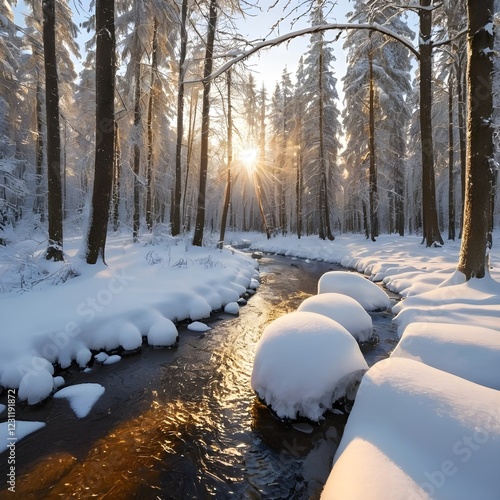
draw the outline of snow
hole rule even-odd
[[[178,336],[177,328],[174,323],[170,320],[166,318],[161,318],[156,321],[151,327],[148,333],[147,341],[149,345],[156,346],[171,346],[175,344],[177,340]]]
[[[337,322],[317,313],[296,311],[276,319],[265,328],[257,346],[251,379],[251,385],[261,399],[271,406],[278,417],[294,419],[301,416],[317,422],[334,401],[349,395],[349,391],[359,379],[367,366],[356,341],[348,331]]]
[[[10,433],[12,430],[12,423],[4,422],[0,423],[0,453],[2,453],[8,449],[9,449],[9,444],[13,447],[12,443],[17,444],[22,439],[28,435],[46,426],[47,423],[35,421],[25,421],[15,420],[15,439]]]
[[[69,237],[65,242],[66,263],[47,262],[38,241],[28,239],[0,247],[0,291],[0,316],[2,320],[2,339],[0,343],[0,386],[21,390],[19,396],[31,404],[43,400],[53,392],[53,364],[65,368],[74,362],[84,370],[91,361],[93,351],[139,350],[149,335],[153,345],[171,345],[175,341],[170,323],[189,319],[193,321],[209,317],[211,312],[239,299],[250,286],[258,287],[257,261],[233,249],[200,248],[190,246],[182,239],[162,239],[147,235],[137,245],[125,236],[108,237],[105,262],[90,266],[81,260],[79,252],[83,240]],[[102,363],[105,353],[95,358]]]
[[[224,311],[225,312],[229,314],[238,315],[239,313],[239,304],[236,302],[230,302],[225,306]]]
[[[373,333],[372,319],[359,302],[347,295],[336,293],[322,293],[305,299],[299,307],[297,311],[308,311],[324,315],[336,321],[341,325],[359,342],[363,342],[369,339]]]
[[[211,329],[209,326],[204,323],[198,321],[194,321],[196,322],[191,323],[187,326],[188,330],[194,331],[197,332],[205,332]]]
[[[464,325],[449,323],[417,322],[409,324],[404,331],[400,341],[390,357],[402,357],[420,361],[428,365],[496,390],[500,390],[500,336],[498,331],[474,325]]]
[[[95,383],[85,383],[66,387],[60,390],[54,394],[54,398],[68,399],[70,406],[73,410],[78,418],[84,418],[89,414],[93,406],[105,391],[105,389],[102,385]]]
[[[404,298],[393,309],[401,340],[389,359],[375,364],[364,376],[323,497],[345,499],[370,498],[397,499],[428,498],[461,500],[470,498],[497,499],[500,479],[496,464],[500,463],[498,347],[500,334],[500,237],[494,234],[489,277],[467,281],[456,271],[460,242],[447,241],[442,248],[425,248],[419,236],[382,235],[375,243],[359,235],[337,235],[333,242],[311,237],[277,236],[267,240],[265,236],[245,232],[253,255],[276,253],[302,259],[301,266],[313,266],[315,261],[334,263],[364,274],[360,286],[381,289],[369,281],[381,283]],[[49,395],[65,381],[54,376],[54,365],[68,366],[73,362],[86,371],[94,352],[96,361],[105,362],[111,352],[140,349],[153,326],[164,320],[175,322],[189,320],[208,329],[200,320],[209,308],[221,310],[258,285],[257,262],[233,249],[193,248],[182,239],[157,240],[153,237],[135,245],[126,236],[109,237],[106,265],[86,266],[77,255],[81,240],[65,240],[66,263],[47,262],[35,239],[0,247],[0,312],[2,333],[0,341],[0,386],[20,389],[18,394],[33,402]],[[336,322],[332,334],[319,326],[334,320],[303,311],[290,314],[313,315],[322,347],[314,356],[329,363],[315,363],[305,354],[315,343],[307,328],[299,331],[294,319],[289,332],[273,323],[267,328],[282,332],[266,347],[257,347],[262,353],[262,379],[271,380],[271,387],[259,388],[274,397],[273,391],[289,390],[295,401],[277,404],[284,416],[300,413],[303,405],[310,417],[320,418],[324,406],[331,404],[333,388],[348,389],[336,373],[343,349],[351,354],[359,349],[352,335]],[[271,351],[298,357],[295,366],[285,363],[282,371],[269,359]],[[298,397],[304,386],[313,379],[314,402]],[[43,423],[17,422],[20,431],[39,428]],[[7,432],[6,422],[1,424],[0,432]],[[373,291],[363,290],[361,299]],[[323,381],[323,368],[330,382]],[[293,338],[291,345],[283,339]]]
[[[122,359],[120,355],[115,355],[117,354],[109,356],[103,361],[103,365],[108,365],[113,364],[120,361]]]
[[[333,271],[324,274],[320,279],[318,285],[318,293],[341,293],[350,296],[361,304],[365,310],[369,311],[389,309],[391,303],[389,297],[384,291],[372,282],[356,273],[340,271]]]
[[[2,404],[0,404],[0,414],[1,414],[5,411],[6,407],[6,405]]]
[[[334,465],[322,495],[322,500],[369,498],[373,500],[402,499],[442,499],[467,500],[474,498],[493,500],[498,497],[500,482],[498,467],[500,456],[500,392],[482,386],[414,360],[394,357],[375,364],[364,376],[334,460]]]

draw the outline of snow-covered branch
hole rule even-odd
[[[253,45],[250,49],[244,50],[236,54],[235,50],[213,57],[231,57],[231,59],[215,71],[210,74],[207,79],[215,79],[226,71],[235,64],[246,59],[255,53],[262,49],[278,45],[289,40],[302,36],[329,30],[349,30],[354,29],[375,31],[386,35],[403,44],[418,60],[420,56],[418,49],[414,47],[410,40],[387,28],[376,23],[370,24],[348,23],[334,23],[332,24],[325,24],[314,26],[291,32],[276,38],[260,42]],[[202,78],[183,82],[186,84],[203,82]]]
[[[461,37],[467,33],[467,29],[463,29],[455,34],[454,36],[441,41],[435,42],[433,43],[433,47],[439,47],[445,45],[446,45]]]

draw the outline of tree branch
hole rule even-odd
[[[354,29],[375,31],[386,35],[403,44],[418,60],[420,56],[418,49],[414,47],[410,40],[396,33],[385,27],[378,24],[338,23],[326,24],[314,26],[291,32],[276,38],[269,40],[265,40],[254,45],[248,50],[239,52],[232,50],[223,55],[214,56],[214,58],[229,57],[233,57],[218,69],[209,75],[205,80],[211,80],[216,78],[226,71],[235,64],[249,57],[260,50],[269,47],[276,46],[282,43],[297,37],[330,30],[347,30]],[[203,79],[184,81],[185,84],[198,83],[203,82]]]
[[[453,37],[437,42],[433,43],[433,48],[438,47],[449,44],[450,43],[459,38],[467,33],[467,28],[464,29],[456,33]]]

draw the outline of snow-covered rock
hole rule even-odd
[[[378,286],[366,278],[354,272],[338,271],[331,271],[324,274],[320,279],[318,283],[318,293],[339,293],[347,295],[358,301],[367,311],[384,310],[390,307],[391,303],[389,296]]]
[[[194,321],[187,326],[188,330],[199,332],[205,332],[211,329],[209,326],[204,323],[198,321]]]
[[[406,327],[400,341],[392,353],[390,357],[401,357],[418,360],[428,365],[453,374],[479,384],[495,389],[500,390],[500,332],[482,327],[447,323],[415,322]]]
[[[295,418],[300,415],[317,422],[331,406],[332,402],[346,396],[368,367],[355,340],[349,332],[337,322],[324,316],[310,312],[292,312],[275,320],[266,327],[257,346],[250,385],[257,393],[275,412],[281,418]]]
[[[22,439],[28,435],[46,426],[46,423],[37,421],[25,421],[15,420],[15,434],[16,444]],[[2,453],[8,449],[8,445],[14,441],[9,440],[11,429],[12,431],[11,423],[7,422],[2,422],[0,425],[0,453]]]
[[[406,500],[429,499],[444,500],[497,499],[500,488],[500,475],[497,470],[500,459],[500,392],[477,384],[413,360],[393,357],[375,364],[364,376],[334,460],[334,465],[322,494],[322,500],[357,500],[361,499],[380,500]]]
[[[39,370],[32,370],[25,374],[21,380],[19,387],[18,394],[19,400],[23,401],[27,400],[30,405],[39,403],[50,395],[54,388],[54,379],[51,373],[44,369]]]
[[[224,312],[229,314],[238,315],[239,313],[239,304],[236,302],[231,302],[225,305]]]
[[[63,398],[68,399],[70,406],[76,414],[78,418],[83,418],[89,414],[93,406],[105,391],[105,389],[102,385],[95,383],[86,383],[65,387],[54,394],[53,398]]]
[[[303,301],[298,308],[298,311],[314,312],[328,317],[336,321],[346,329],[354,338],[360,342],[364,342],[372,336],[373,330],[372,320],[370,315],[365,310],[358,301],[347,295],[338,293],[324,293],[310,297]]]
[[[150,327],[147,338],[149,345],[160,347],[167,346],[171,346],[175,344],[177,340],[178,334],[177,329],[174,323],[170,320],[166,318],[162,318],[158,320]]]

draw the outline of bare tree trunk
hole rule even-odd
[[[36,141],[35,145],[36,153],[36,191],[35,212],[39,214],[41,223],[45,221],[45,213],[44,200],[45,200],[43,184],[43,160],[44,156],[43,139],[43,128],[42,105],[42,89],[39,71],[37,71],[36,94]]]
[[[456,223],[455,216],[455,190],[454,159],[454,139],[453,102],[454,104],[453,96],[454,82],[453,75],[450,68],[450,73],[448,79],[448,159],[448,179],[449,183],[448,196],[448,240],[455,240],[455,227]]]
[[[181,10],[181,39],[179,59],[179,78],[177,100],[177,127],[175,175],[172,210],[171,217],[171,235],[176,236],[181,232],[181,218],[182,180],[182,144],[184,132],[184,101],[185,87],[184,82],[185,70],[184,66],[187,52],[187,32],[186,28],[188,9],[188,0],[183,0]]]
[[[119,218],[120,189],[121,177],[122,166],[121,165],[121,153],[119,135],[119,129],[115,121],[115,128],[116,134],[115,138],[114,167],[113,171],[114,173],[114,177],[112,194],[112,198],[113,230],[118,231],[120,223]]]
[[[63,204],[61,174],[61,142],[59,125],[60,121],[59,106],[59,96],[56,51],[55,0],[44,0],[43,9],[43,36],[46,91],[47,157],[48,179],[48,225],[49,239],[46,254],[46,260],[62,261],[64,259],[63,252],[63,217],[62,208]]]
[[[202,246],[205,220],[206,204],[206,191],[208,168],[208,145],[210,122],[210,96],[211,80],[208,78],[212,72],[213,62],[213,54],[217,17],[217,0],[210,0],[209,18],[205,58],[203,89],[202,122],[201,139],[200,172],[198,197],[194,236],[193,237],[193,246]]]
[[[187,229],[188,225],[186,208],[188,196],[188,185],[192,155],[193,153],[194,135],[197,111],[198,92],[194,90],[195,99],[193,99],[193,90],[191,96],[191,97],[188,130],[186,164],[186,169],[184,183],[182,211],[182,220]]]
[[[467,280],[474,278],[482,278],[488,274],[488,265],[487,252],[491,245],[491,217],[494,180],[494,155],[492,113],[493,109],[492,86],[493,60],[493,0],[467,0],[468,16],[468,44],[467,91],[468,97],[466,186],[463,235],[458,266],[458,270],[464,274]]]
[[[457,71],[457,85],[458,107],[459,142],[460,160],[461,184],[461,214],[459,238],[462,239],[463,223],[463,215],[465,204],[466,169],[466,126],[465,122],[466,114],[465,104],[464,85],[463,63],[463,59],[460,55],[459,58],[456,69]]]
[[[135,62],[136,65],[135,80],[134,113],[133,142],[133,164],[134,184],[133,193],[133,242],[137,241],[140,228],[140,171],[141,151],[139,143],[141,135],[141,123],[142,119],[141,106],[141,88],[140,84],[141,80],[141,64],[139,56],[135,55],[139,58]]]
[[[95,264],[100,256],[105,261],[105,249],[113,175],[114,149],[115,132],[114,125],[115,54],[114,0],[96,0],[96,137],[95,160],[95,175],[90,218],[90,226],[87,244],[86,260],[88,264]]]
[[[156,91],[156,78],[158,62],[157,59],[157,33],[158,27],[156,17],[154,20],[152,47],[151,66],[150,89],[148,106],[147,129],[148,142],[147,159],[147,181],[146,204],[146,224],[150,232],[153,228],[154,218],[153,189],[154,191],[153,176],[153,152],[154,146],[153,123],[153,112],[155,104],[154,100]]]
[[[372,241],[375,242],[378,235],[378,194],[377,171],[376,161],[375,140],[375,92],[373,66],[373,51],[371,47],[369,57],[369,142],[370,159],[369,168],[369,200],[370,222],[370,236]],[[371,33],[370,31],[370,44],[371,42]]]
[[[232,115],[231,92],[231,72],[230,69],[227,73],[227,99],[228,103],[227,118],[227,148],[228,152],[227,163],[227,176],[224,200],[221,223],[220,236],[218,246],[220,249],[223,247],[225,235],[226,225],[228,212],[231,200],[231,171],[233,155],[232,146],[232,134],[233,130]]]
[[[419,8],[420,26],[419,47],[420,55],[420,125],[422,156],[422,205],[424,238],[427,246],[444,245],[439,229],[436,202],[434,160],[432,125],[432,42],[431,38],[432,26],[432,9]],[[420,0],[420,6],[425,7],[431,7],[431,0]]]

